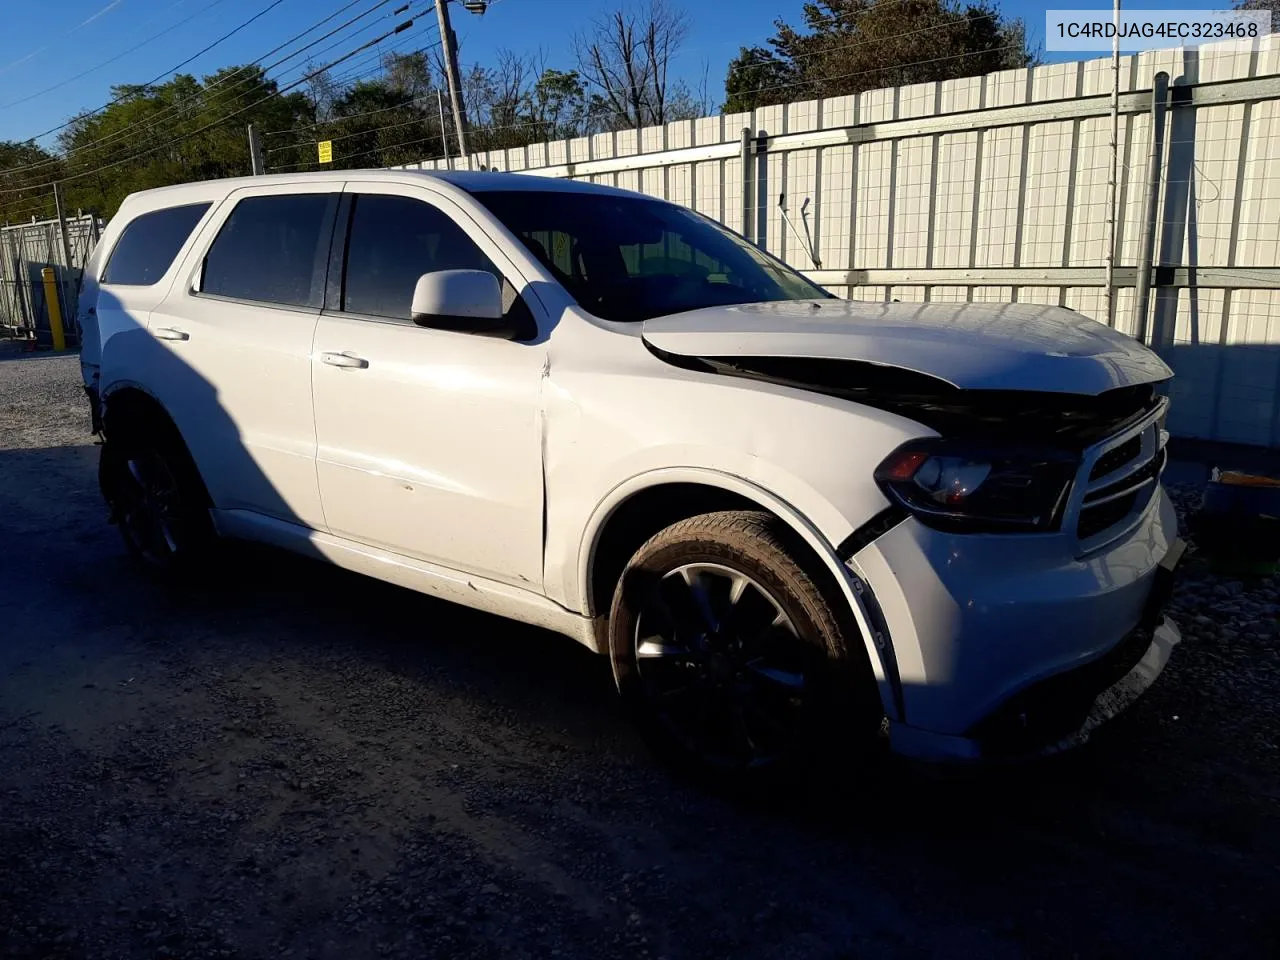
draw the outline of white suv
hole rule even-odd
[[[883,740],[899,753],[928,758],[1014,757],[1072,743],[1155,679],[1178,635],[1160,613],[1180,550],[1173,507],[1162,489],[1166,365],[1136,342],[1065,308],[1021,305],[858,303],[838,300],[719,224],[673,204],[602,186],[506,174],[363,171],[206,182],[136,194],[126,200],[87,268],[81,305],[84,376],[103,446],[100,484],[131,551],[161,572],[189,571],[221,536],[265,541],[445,599],[560,632],[611,658],[617,685],[655,745],[690,768],[734,778],[763,778]]]

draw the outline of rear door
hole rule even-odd
[[[245,510],[313,528],[324,529],[315,466],[316,445],[311,393],[311,345],[322,303],[330,245],[341,183],[311,182],[283,187],[250,187],[232,193],[203,230],[167,300],[151,315],[150,332],[163,349],[164,365],[149,380],[186,439],[216,506],[224,510]]]

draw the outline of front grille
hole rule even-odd
[[[1084,497],[1084,507],[1107,500],[1115,495],[1135,490],[1144,484],[1159,477],[1165,465],[1167,454],[1165,449],[1161,448],[1157,454],[1148,463],[1117,481],[1091,490]]]
[[[1101,533],[1124,520],[1133,509],[1137,496],[1135,492],[1093,507],[1082,510],[1077,526],[1077,537],[1081,540],[1087,540]]]
[[[1076,523],[1076,536],[1081,541],[1090,541],[1123,524],[1145,508],[1157,487],[1167,459],[1158,416],[1147,421],[1138,433],[1126,438],[1099,456],[1090,468]]]
[[[1089,480],[1093,481],[1107,476],[1134,460],[1141,454],[1142,444],[1142,438],[1140,434],[1101,456],[1091,471]]]

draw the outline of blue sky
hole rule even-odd
[[[60,0],[55,16],[45,4],[21,0],[2,0],[5,43],[0,48],[0,139],[26,139],[59,124],[75,113],[107,102],[111,84],[148,81],[196,53],[240,23],[268,8],[271,0]],[[567,67],[571,63],[570,36],[597,11],[611,8],[614,0],[498,0],[482,18],[466,13],[457,4],[451,8],[464,62],[489,62],[498,48],[544,53],[549,65]],[[802,0],[669,0],[688,14],[690,32],[677,66],[679,74],[695,87],[707,65],[712,95],[721,92],[726,64],[741,45],[764,42],[777,16],[797,23]],[[254,60],[351,0],[282,0],[247,28],[193,61],[183,71],[201,75],[228,64]],[[1005,13],[1026,18],[1033,40],[1043,40],[1045,5],[1022,0],[1004,0]],[[368,24],[358,41],[372,38],[404,17],[390,18],[390,12],[406,0],[393,0],[352,27]],[[1150,0],[1125,6],[1176,9],[1213,8],[1212,0]],[[433,13],[419,19],[416,30],[397,39],[405,45],[433,39]],[[364,0],[307,39],[312,39],[377,2]],[[1088,8],[1102,5],[1086,0],[1060,0],[1054,8]],[[336,46],[321,62],[346,52],[355,41]],[[296,60],[282,68],[286,79],[301,72]],[[130,48],[164,30],[164,35],[129,53]],[[75,76],[112,58],[119,58],[79,78]],[[361,58],[349,62],[358,73]]]

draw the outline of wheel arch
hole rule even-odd
[[[703,468],[666,468],[639,475],[615,487],[595,509],[583,538],[579,554],[579,584],[586,614],[596,620],[598,638],[603,638],[610,598],[628,560],[649,537],[674,522],[702,513],[728,509],[763,510],[781,521],[803,544],[828,574],[826,587],[836,591],[852,615],[886,709],[892,712],[897,698],[880,652],[875,645],[871,617],[855,591],[835,548],[803,514],[791,504],[749,480],[720,471]]]
[[[143,384],[133,381],[117,381],[103,391],[101,402],[104,441],[110,443],[114,435],[117,441],[137,430],[160,431],[165,441],[180,447],[207,506],[213,506],[212,499],[190,449],[170,412],[154,393]]]
[[[109,426],[109,417],[119,424],[126,422],[135,417],[158,417],[176,429],[176,425],[171,415],[155,394],[143,384],[132,381],[117,381],[101,390],[101,399],[104,428]]]

